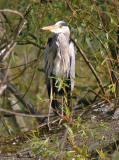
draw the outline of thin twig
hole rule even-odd
[[[69,1],[70,0],[66,0],[67,5],[73,13],[77,13],[76,12],[71,5]]]
[[[17,41],[17,44],[20,45],[30,45],[30,44],[36,47],[41,49],[45,49],[45,47],[41,46],[38,44],[34,42],[27,40],[28,41],[23,41],[21,42]]]

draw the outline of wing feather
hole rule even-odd
[[[53,64],[56,55],[57,49],[55,38],[54,36],[50,38],[49,37],[45,51],[45,57],[44,55],[45,61],[45,65],[44,70],[45,68],[46,77],[51,76],[51,75],[53,71],[53,67],[54,63]]]

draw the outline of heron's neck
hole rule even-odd
[[[70,38],[70,34],[66,33],[61,33],[57,34],[57,39],[58,37],[59,41],[61,41],[65,43],[68,42],[69,43]]]
[[[70,36],[70,34],[66,32],[67,33],[63,33],[65,36],[68,42],[69,42]]]

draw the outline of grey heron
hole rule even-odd
[[[53,96],[53,100],[52,98],[51,106],[55,109],[59,108],[59,103],[56,98],[57,95],[64,95],[64,91],[66,91],[66,93],[68,101],[68,106],[70,102],[71,91],[72,91],[74,87],[75,69],[75,57],[74,46],[70,38],[70,30],[69,28],[64,21],[59,21],[54,25],[48,26],[41,28],[44,30],[50,31],[54,33],[52,37],[48,39],[47,45],[45,51],[45,68],[46,82],[49,98],[51,97],[51,93]],[[64,90],[63,88],[59,89],[56,84],[60,84],[60,81],[63,77],[64,79],[66,84]],[[52,89],[52,93],[51,92]]]

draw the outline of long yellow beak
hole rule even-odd
[[[40,29],[44,30],[51,31],[56,29],[60,27],[59,26],[51,25],[53,26],[47,26]]]

